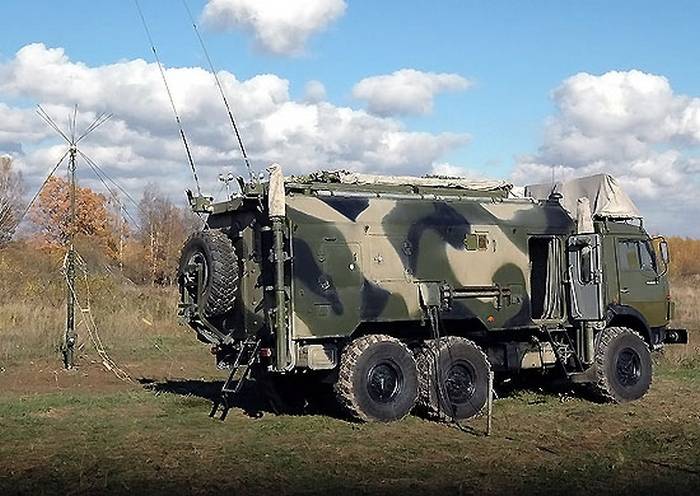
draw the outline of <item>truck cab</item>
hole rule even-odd
[[[668,281],[668,250],[664,238],[651,238],[640,223],[607,221],[599,223],[598,228],[603,235],[603,273],[605,274],[606,318],[608,325],[625,325],[634,329],[642,335],[652,347],[659,347],[667,338],[665,330],[673,316],[673,310]]]

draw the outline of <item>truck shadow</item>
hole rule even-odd
[[[231,410],[238,409],[251,418],[260,418],[266,414],[283,415],[323,415],[347,421],[353,421],[343,414],[333,400],[329,391],[316,392],[312,395],[283,395],[288,397],[283,397],[265,384],[261,384],[254,380],[248,380],[236,395],[229,395],[228,406]],[[213,407],[222,398],[221,391],[225,381],[185,380],[169,380],[159,381],[148,378],[142,378],[138,381],[145,389],[156,394],[168,393],[181,396],[202,398],[211,402]],[[220,417],[222,410],[220,405],[216,416]]]
[[[540,374],[532,372],[514,375],[505,380],[497,381],[494,386],[494,391],[496,399],[516,398],[527,392],[540,398],[531,401],[544,403],[552,399],[557,399],[564,401],[571,399],[577,399],[599,403],[600,401],[588,388],[581,384],[573,384],[564,379],[564,377],[554,373],[546,374]]]
[[[228,409],[241,411],[247,416],[254,419],[262,418],[265,414],[298,416],[307,415],[321,415],[349,422],[357,422],[342,411],[334,400],[331,388],[311,391],[290,391],[280,392],[262,382],[248,380],[236,396],[229,396]],[[534,397],[528,401],[533,404],[544,403],[553,400],[566,401],[572,399],[579,399],[589,401],[595,398],[584,388],[538,374],[520,374],[505,381],[501,380],[494,385],[495,400],[520,397],[523,393],[529,393]],[[147,390],[157,395],[165,393],[186,397],[200,398],[209,401],[213,407],[221,397],[221,391],[224,381],[212,381],[188,379],[160,380],[143,378],[138,381]],[[222,409],[220,406],[215,417],[221,418]],[[417,410],[414,415],[428,419]]]

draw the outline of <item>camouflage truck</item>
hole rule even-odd
[[[652,382],[652,352],[667,343],[687,343],[687,332],[668,327],[673,311],[666,274],[669,261],[666,241],[650,239],[634,206],[610,176],[597,176],[572,184],[542,185],[528,188],[529,197],[515,197],[508,183],[434,177],[384,177],[341,172],[323,172],[285,179],[278,165],[271,168],[269,181],[239,179],[240,193],[222,202],[190,195],[193,210],[207,214],[206,227],[189,239],[183,249],[179,270],[180,316],[215,353],[219,366],[232,369],[223,392],[236,392],[249,372],[281,385],[287,395],[301,395],[304,383],[329,383],[338,401],[352,416],[365,421],[397,421],[416,408],[441,419],[464,419],[480,413],[488,398],[490,373],[513,374],[527,369],[552,370],[551,376],[586,384],[602,399],[622,403],[641,398]]]

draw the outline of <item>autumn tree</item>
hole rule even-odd
[[[0,245],[4,244],[11,239],[18,224],[21,219],[19,218],[24,207],[22,196],[24,192],[24,183],[21,173],[13,168],[12,159],[8,156],[0,156]]]
[[[137,272],[131,276],[144,282],[149,282],[161,284],[170,284],[174,282],[180,251],[189,233],[198,227],[199,220],[187,211],[177,206],[162,193],[157,186],[150,184],[144,190],[138,207],[139,219],[139,225],[128,248],[128,264],[131,270]]]
[[[108,199],[108,213],[110,230],[113,234],[115,243],[115,260],[119,268],[123,270],[125,252],[133,232],[134,225],[132,225],[133,219],[132,215],[128,212],[120,198],[115,195]]]
[[[112,228],[112,224],[105,197],[89,188],[76,186],[75,198],[76,204],[76,215],[75,222],[71,223],[69,190],[70,186],[68,181],[58,177],[52,177],[47,182],[29,213],[30,219],[39,230],[38,234],[41,240],[50,246],[59,246],[65,244],[70,238],[71,234],[78,238],[85,239],[91,247],[100,248],[110,259],[115,259],[117,255],[117,242]]]

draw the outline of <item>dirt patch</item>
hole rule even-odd
[[[106,391],[126,389],[129,385],[121,381],[108,371],[100,364],[92,362],[82,363],[77,367],[71,370],[65,370],[60,363],[46,361],[31,361],[25,364],[17,365],[6,365],[5,370],[0,376],[0,389],[7,393],[18,393],[22,394],[35,393],[43,393],[65,391]]]
[[[0,390],[4,393],[29,394],[66,391],[75,392],[101,392],[106,393],[131,389],[140,389],[139,379],[146,378],[155,380],[182,379],[192,377],[204,380],[217,378],[216,369],[209,363],[204,363],[200,360],[188,360],[179,357],[168,360],[164,359],[119,364],[135,379],[133,383],[123,381],[118,378],[100,362],[91,358],[78,358],[76,367],[67,371],[58,360],[36,360],[18,364],[5,364],[0,371]]]

